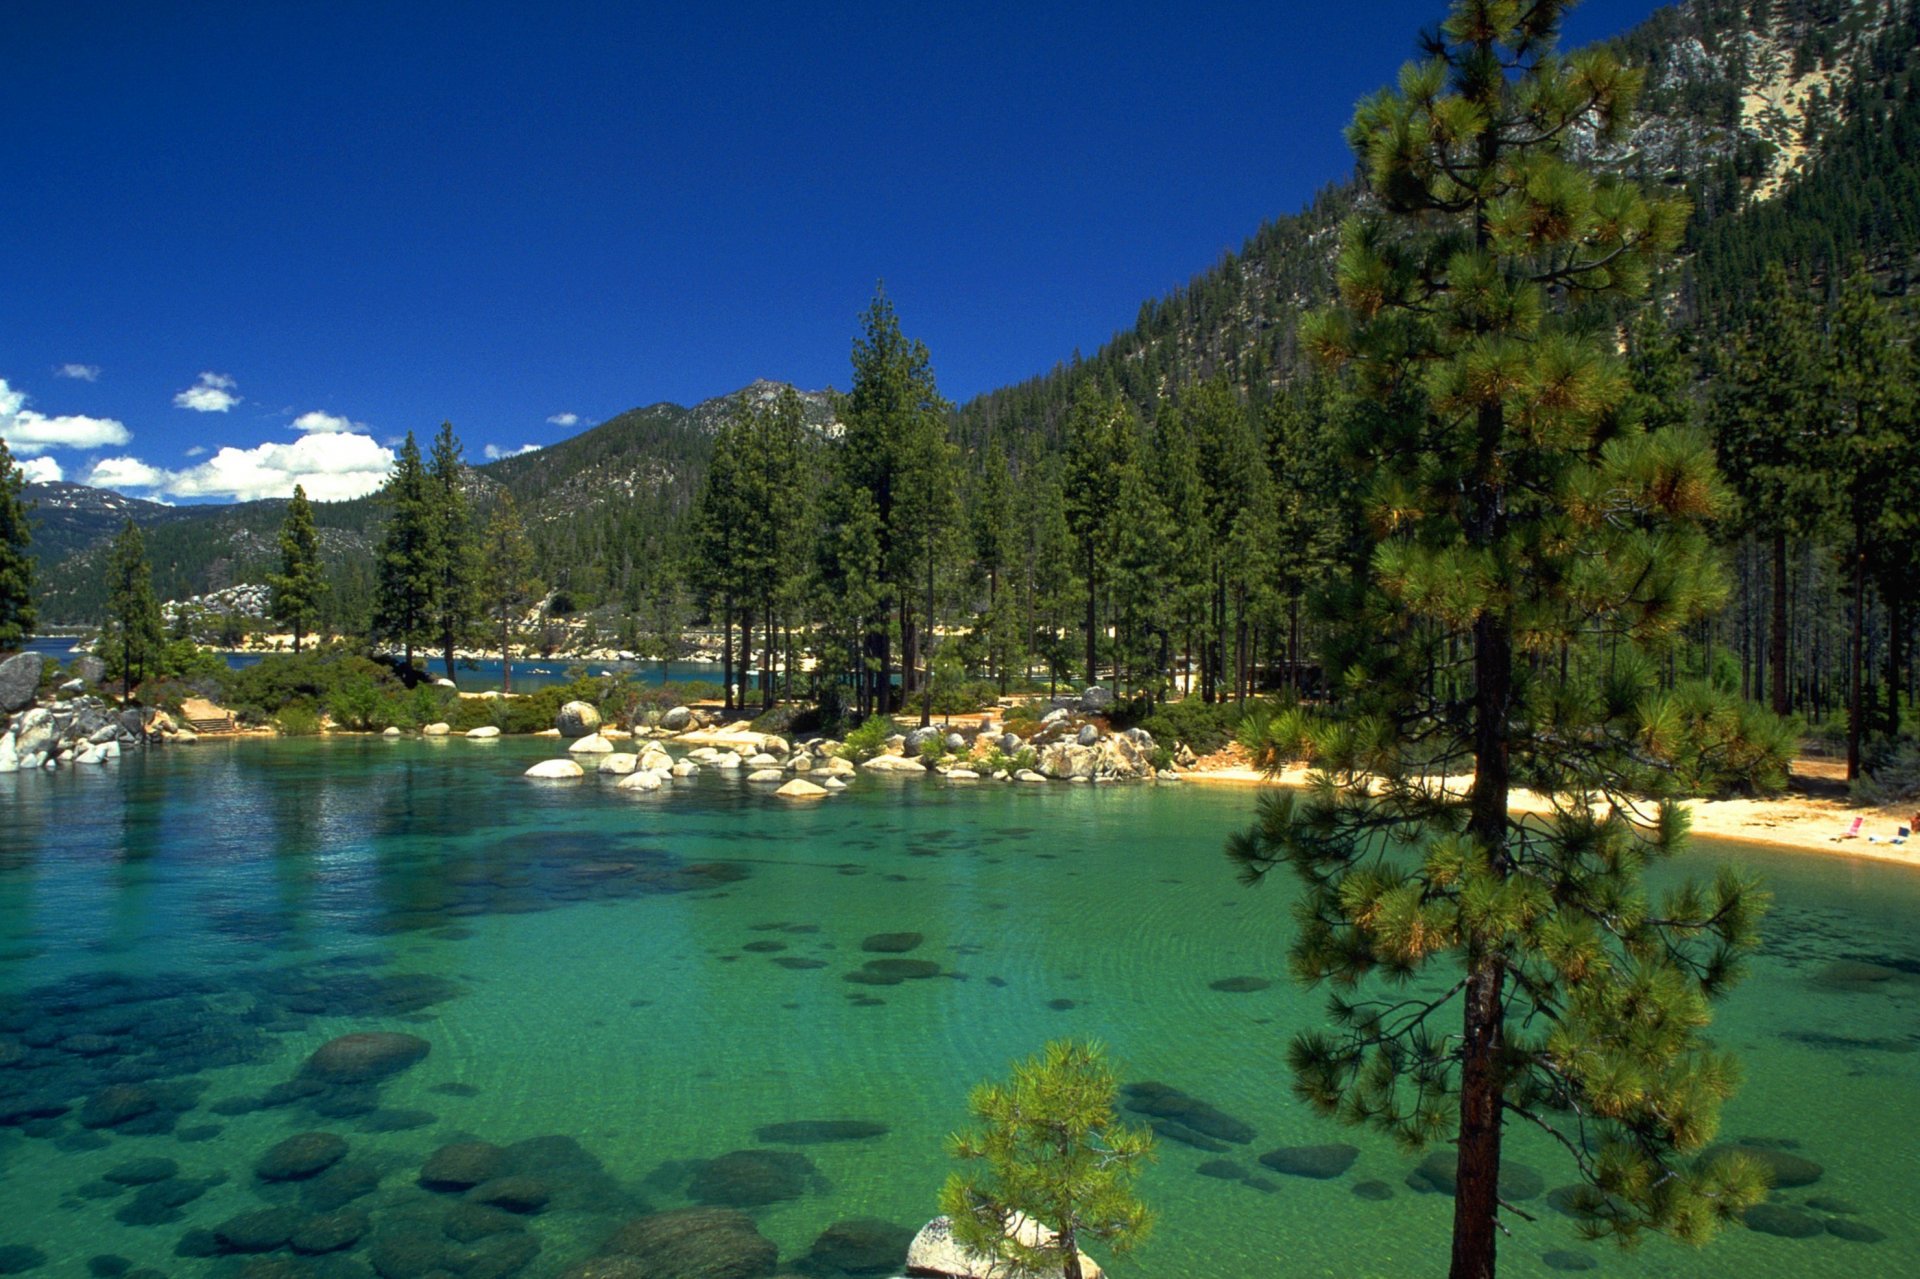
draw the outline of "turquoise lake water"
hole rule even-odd
[[[1062,1034],[1102,1039],[1124,1079],[1180,1088],[1253,1132],[1216,1153],[1166,1139],[1140,1190],[1161,1216],[1154,1238],[1114,1272],[1145,1276],[1423,1276],[1443,1272],[1451,1200],[1405,1184],[1417,1162],[1378,1138],[1317,1119],[1290,1095],[1283,1053],[1291,1030],[1318,1021],[1323,999],[1285,980],[1288,884],[1238,887],[1220,844],[1250,817],[1249,793],[1169,786],[1037,787],[867,780],[821,805],[791,807],[732,777],[708,774],[652,795],[520,779],[551,741],[222,741],[131,756],[109,767],[0,777],[0,1273],[44,1255],[41,1276],[149,1268],[166,1275],[353,1276],[425,1273],[558,1275],[643,1211],[743,1201],[789,1272],[848,1274],[813,1242],[833,1222],[873,1218],[910,1231],[931,1216],[969,1088]],[[1723,1130],[1815,1161],[1820,1179],[1776,1195],[1821,1233],[1794,1239],[1737,1227],[1704,1252],[1654,1240],[1632,1253],[1579,1241],[1571,1223],[1537,1196],[1502,1247],[1503,1275],[1548,1275],[1587,1259],[1597,1275],[1807,1277],[1920,1274],[1920,935],[1920,875],[1875,864],[1699,845],[1692,868],[1730,857],[1761,872],[1778,898],[1752,977],[1720,1011],[1715,1033],[1745,1059],[1748,1079]],[[435,1237],[458,1197],[416,1184],[423,1160],[455,1140],[491,1141],[538,1165],[552,1202],[512,1228],[421,1260],[382,1239]],[[209,1229],[276,1207],[264,1238],[324,1209],[367,1213],[360,1243],[325,1256],[203,1257]],[[305,1090],[301,1062],[335,1036],[368,1031],[418,1035],[429,1054],[375,1085]],[[285,1137],[318,1130],[345,1138],[347,1158],[310,1181],[261,1181],[254,1165]],[[1326,1181],[1270,1173],[1257,1159],[1277,1147],[1346,1141],[1361,1151],[1351,1171]],[[1508,1154],[1558,1187],[1570,1169],[1534,1132],[1514,1132]],[[1211,982],[1269,978],[1266,989],[1219,992]],[[840,1128],[760,1129],[806,1121],[860,1121]],[[938,974],[901,980],[904,958]]]

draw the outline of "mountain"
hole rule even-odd
[[[1611,45],[1645,76],[1637,125],[1623,143],[1592,158],[1645,184],[1684,190],[1696,207],[1685,256],[1669,283],[1674,309],[1685,319],[1713,321],[1744,300],[1768,254],[1784,255],[1813,275],[1830,275],[1858,247],[1902,281],[1920,256],[1920,96],[1912,69],[1920,42],[1920,14],[1912,0],[1693,0],[1660,10]],[[1144,303],[1132,327],[1117,333],[1095,355],[979,397],[960,410],[960,438],[971,448],[996,439],[1011,457],[1056,444],[1058,424],[1085,380],[1123,394],[1150,417],[1154,405],[1186,385],[1223,375],[1258,401],[1271,396],[1302,370],[1293,335],[1300,313],[1331,298],[1340,223],[1364,203],[1359,185],[1351,179],[1325,188],[1302,212],[1267,222],[1243,246],[1169,296]]]
[[[713,436],[740,396],[763,401],[782,392],[783,384],[758,380],[737,392],[689,407],[665,403],[634,409],[541,450],[472,467],[470,495],[482,506],[491,492],[511,491],[543,563],[568,564],[603,558],[607,566],[557,577],[556,582],[595,602],[606,590],[629,591],[634,577],[632,547],[653,544],[670,533],[693,499],[710,458]],[[106,604],[102,570],[106,545],[130,516],[146,535],[158,595],[163,599],[184,599],[264,578],[278,567],[277,534],[287,503],[278,499],[212,506],[170,507],[73,483],[27,485],[25,496],[36,508],[35,554],[42,616],[50,624],[98,621]],[[324,558],[334,579],[337,601],[351,608],[371,589],[371,556],[382,516],[379,499],[374,496],[313,506]],[[808,422],[825,433],[837,430],[831,391],[800,392]]]

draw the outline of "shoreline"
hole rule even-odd
[[[1683,801],[1691,817],[1691,834],[1713,840],[1750,844],[1777,850],[1890,863],[1920,870],[1920,835],[1901,845],[1886,842],[1913,815],[1906,807],[1859,807],[1813,796],[1790,794],[1765,798],[1698,799]],[[1290,768],[1277,778],[1270,778],[1250,766],[1180,772],[1181,781],[1200,785],[1259,788],[1269,786],[1303,788],[1307,771],[1302,765]],[[1535,797],[1519,791],[1513,805],[1514,812],[1540,812],[1544,807]],[[1835,839],[1851,825],[1855,817],[1862,818],[1861,836],[1851,839]]]

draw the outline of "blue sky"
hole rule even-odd
[[[960,401],[1099,346],[1139,310],[1350,169],[1340,132],[1358,96],[1388,82],[1441,1],[1310,5],[617,5],[11,1],[0,13],[10,72],[0,160],[0,237],[7,279],[0,319],[0,432],[34,472],[182,502],[277,495],[300,477],[314,496],[347,497],[377,486],[397,437],[451,420],[472,458],[552,442],[638,404],[701,401],[759,377],[844,387],[858,316],[882,277],[908,332],[928,343],[943,393]],[[1592,0],[1568,24],[1573,43],[1622,31],[1656,7],[1645,0]]]

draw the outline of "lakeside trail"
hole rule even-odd
[[[1693,834],[1712,839],[1755,844],[1784,850],[1889,862],[1920,869],[1920,835],[1901,845],[1888,842],[1915,815],[1911,807],[1852,807],[1838,800],[1798,794],[1764,798],[1705,799],[1686,801]],[[1244,754],[1229,750],[1202,760],[1198,768],[1180,773],[1184,783],[1256,787],[1270,785],[1304,787],[1308,770],[1302,764],[1288,768],[1277,778],[1269,778],[1248,763]],[[1511,808],[1517,813],[1544,813],[1550,809],[1536,794],[1516,790]],[[1858,816],[1863,819],[1858,838],[1838,839]],[[1794,762],[1796,775],[1808,770],[1801,760]]]

